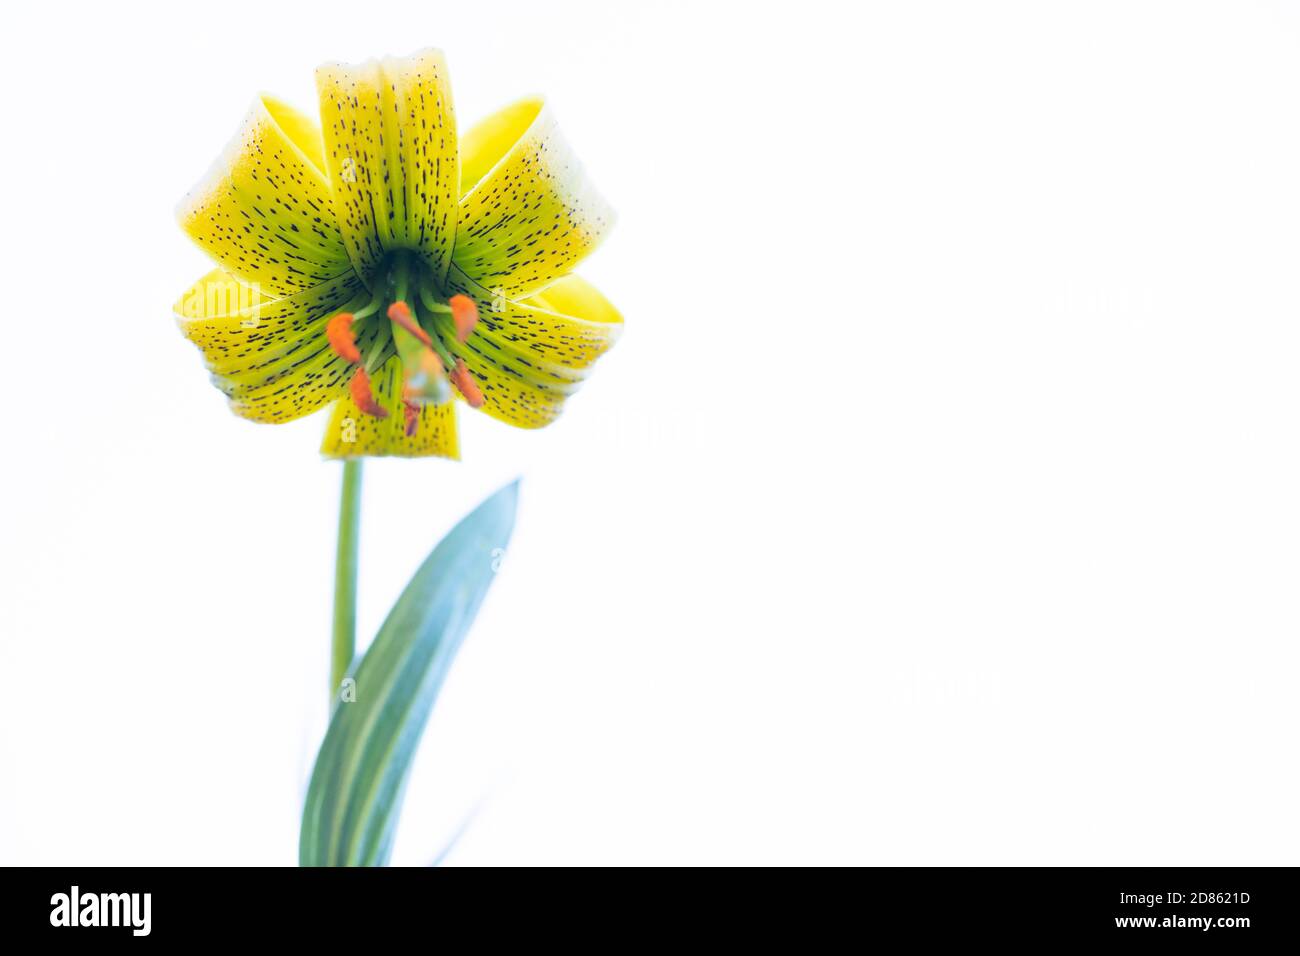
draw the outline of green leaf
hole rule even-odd
[[[411,580],[353,674],[356,700],[338,704],[316,760],[305,803],[300,838],[301,866],[387,864],[411,762],[442,683],[490,585],[514,525],[518,482],[499,490],[465,518],[436,547]]]

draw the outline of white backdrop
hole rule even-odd
[[[554,428],[530,433],[464,414],[463,463],[372,461],[365,479],[360,635],[370,636],[425,552],[462,513],[515,474],[525,477],[516,544],[436,708],[409,791],[394,862],[427,863],[471,808],[481,808],[449,863],[864,863],[1295,864],[1300,843],[1296,754],[1300,555],[1300,177],[1300,13],[1264,3],[408,3],[340,2],[14,8],[0,65],[9,99],[1,171],[6,298],[0,602],[0,864],[293,864],[304,783],[323,728],[338,465],[319,460],[320,417],[277,428],[232,417],[169,318],[171,301],[208,267],[172,220],[173,206],[213,160],[260,89],[314,111],[314,66],[436,44],[447,51],[462,125],[527,92],[543,91],[621,220],[612,238],[582,269],[625,311],[628,332]]]

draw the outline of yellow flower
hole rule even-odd
[[[335,403],[321,451],[332,457],[383,455],[459,457],[452,392],[501,421],[525,428],[547,425],[621,331],[622,319],[602,294],[569,270],[601,241],[613,223],[612,212],[584,174],[542,99],[524,99],[489,117],[458,139],[446,64],[440,51],[349,66],[330,64],[317,70],[321,125],[276,99],[261,95],[223,156],[179,206],[181,228],[220,266],[189,288],[174,307],[182,330],[203,352],[214,381],[238,415],[259,422],[287,422]]]

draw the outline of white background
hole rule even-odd
[[[220,151],[260,89],[314,111],[314,66],[437,44],[448,52],[462,125],[527,92],[544,91],[621,222],[583,271],[623,308],[628,332],[554,428],[530,433],[464,414],[463,461],[379,461],[366,466],[360,634],[370,636],[424,554],[463,512],[515,474],[525,477],[516,543],[437,706],[410,787],[394,863],[426,864],[474,806],[481,808],[449,863],[1295,864],[1300,844],[1296,750],[1300,619],[1300,12],[1260,3],[394,3],[68,6],[46,3],[11,8],[0,62],[7,102],[0,166],[4,289],[0,592],[0,862],[67,864],[293,864],[301,797],[324,722],[338,465],[319,460],[320,417],[276,428],[233,418],[169,316],[171,303],[208,266],[172,221],[174,205]]]

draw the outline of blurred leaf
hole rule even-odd
[[[460,522],[437,546],[413,577],[354,672],[356,700],[338,704],[318,755],[305,802],[300,840],[300,864],[306,866],[387,864],[410,766],[438,691],[490,585],[513,528],[517,496],[517,481],[495,493]]]

